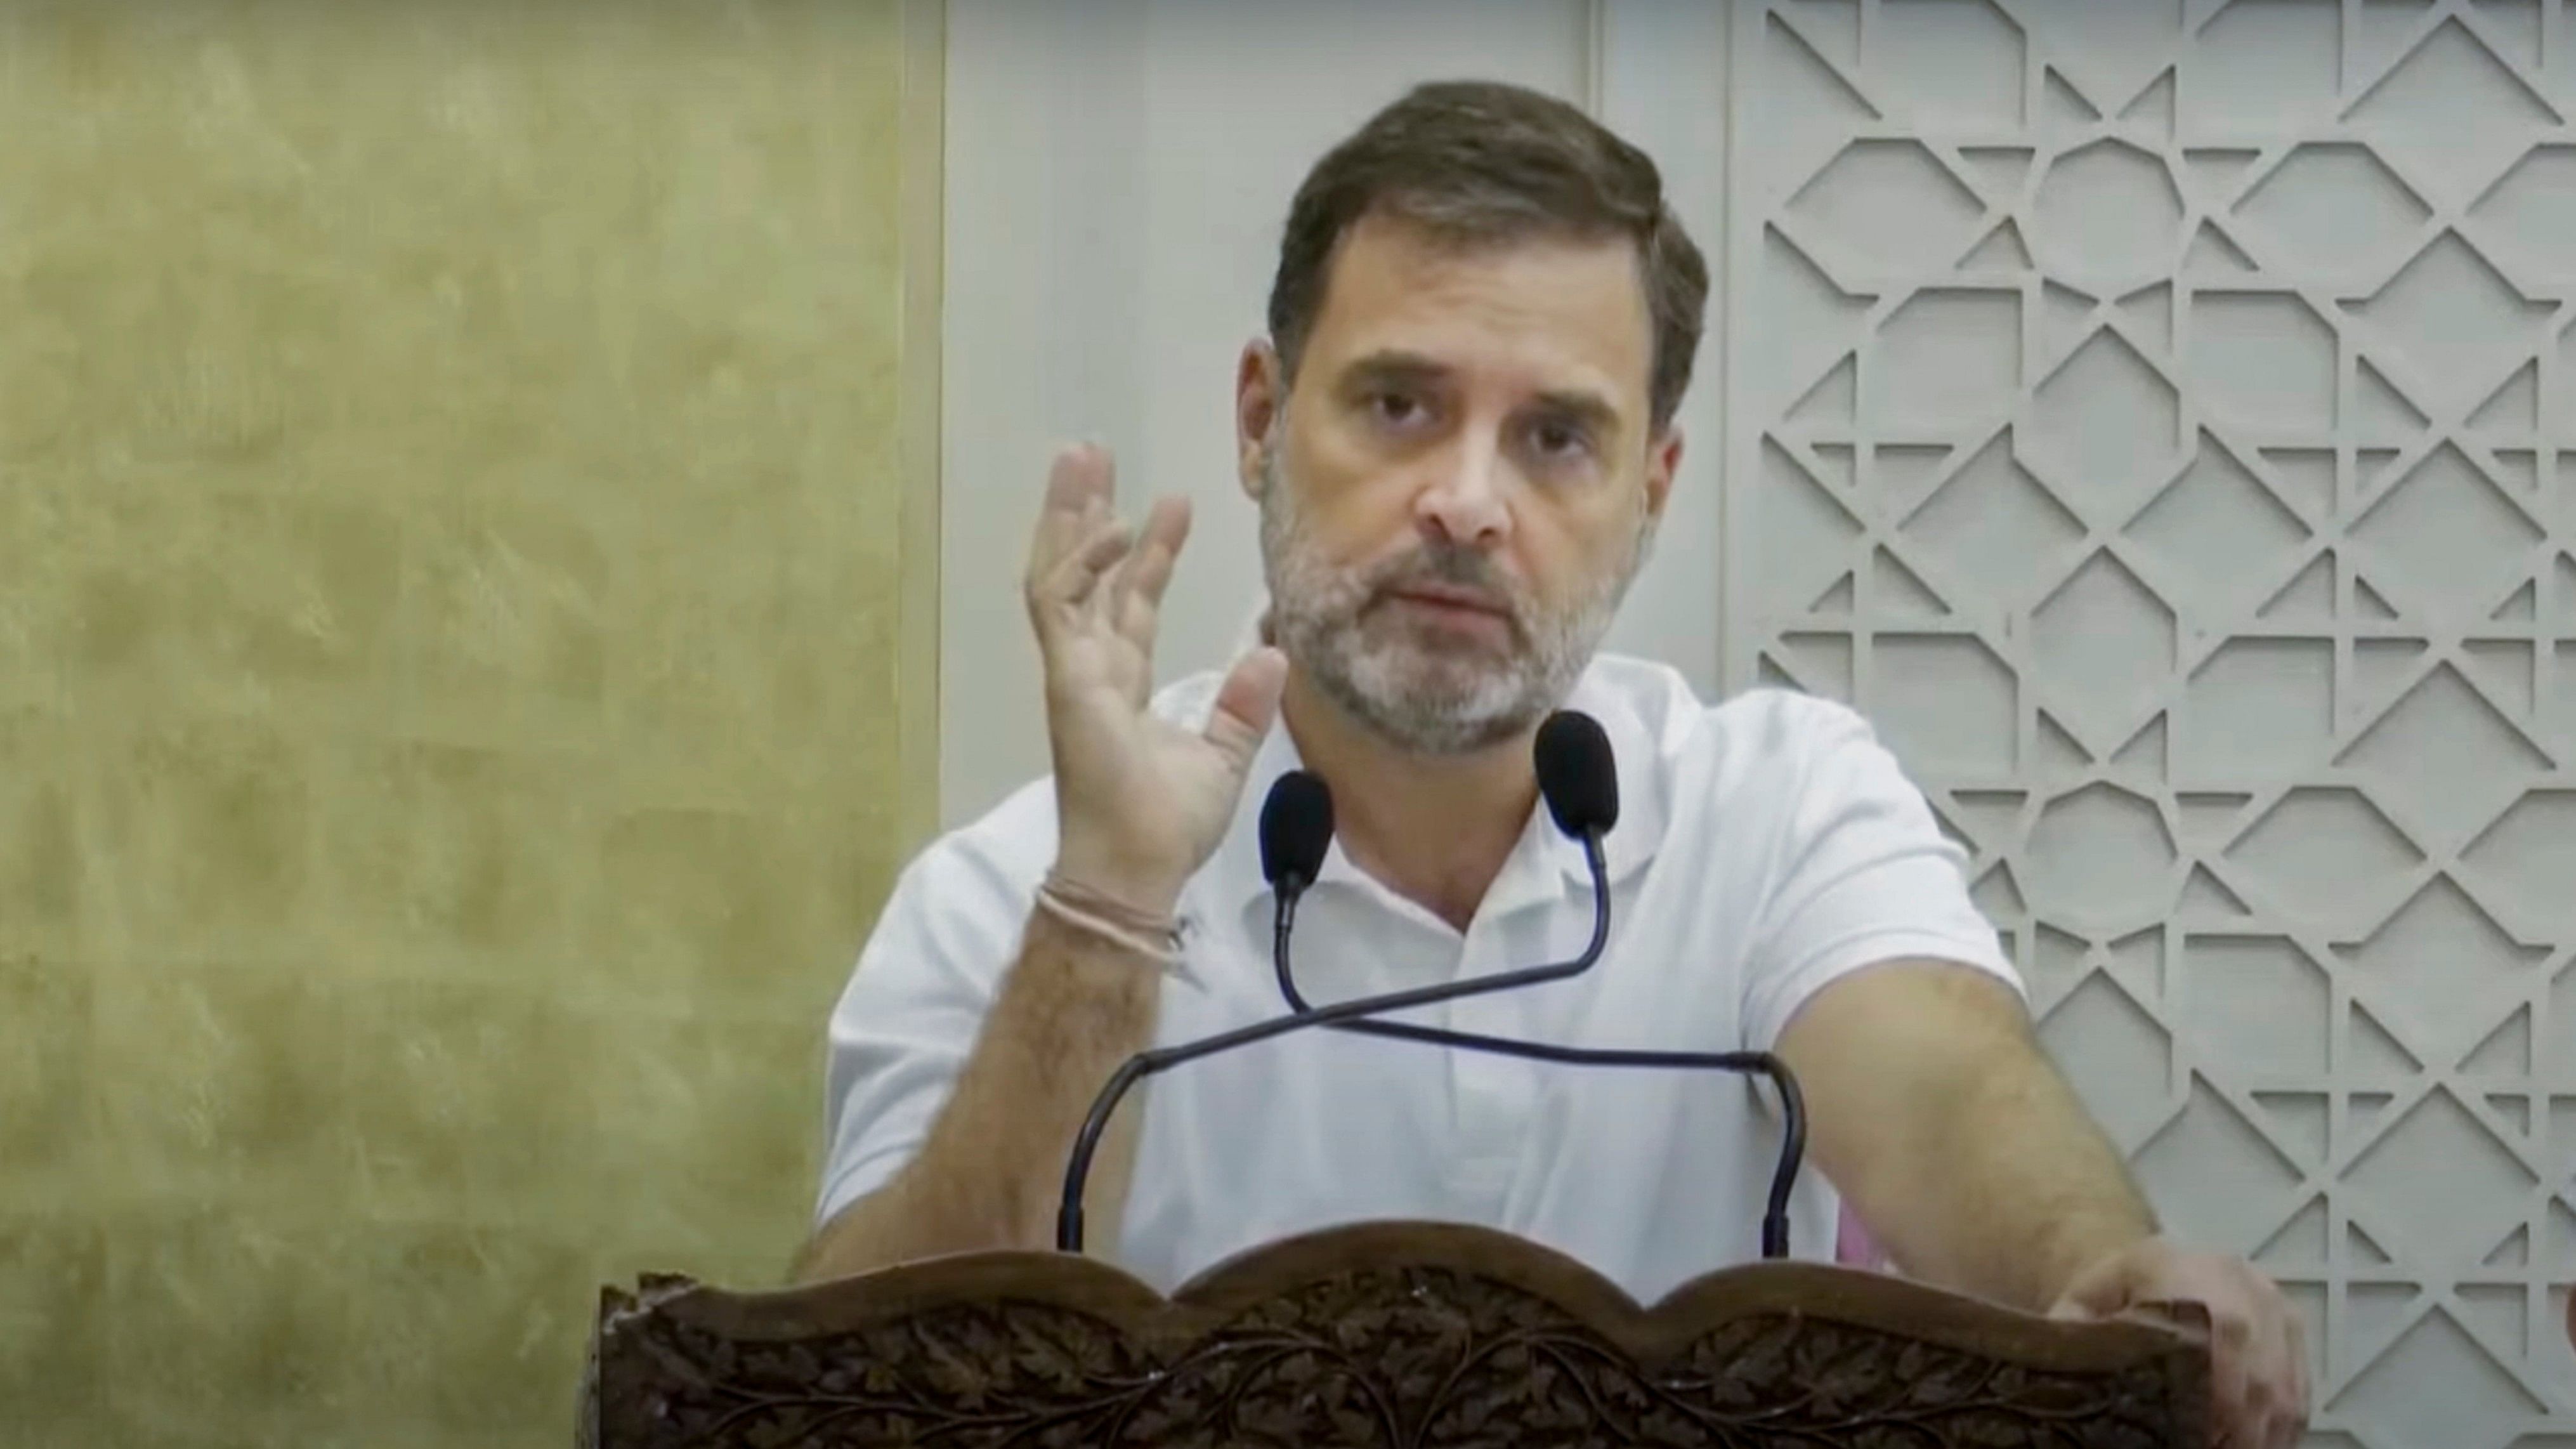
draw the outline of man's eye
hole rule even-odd
[[[1590,441],[1587,432],[1578,425],[1566,423],[1540,423],[1532,430],[1532,442],[1543,456],[1554,458],[1578,456],[1589,450]]]
[[[1382,392],[1373,395],[1370,400],[1371,409],[1380,422],[1399,425],[1416,419],[1423,412],[1419,400],[1408,394],[1391,392]]]

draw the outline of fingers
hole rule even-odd
[[[2300,1314],[2270,1282],[2248,1264],[2233,1262],[2226,1265],[2233,1292],[2213,1295],[2213,1384],[2229,1443],[2247,1449],[2293,1449],[2306,1424],[2308,1358]]]
[[[1285,655],[1275,647],[1263,647],[1250,652],[1238,661],[1220,687],[1205,734],[1240,774],[1246,772],[1276,716],[1288,669]]]
[[[1166,497],[1155,502],[1140,533],[1137,546],[1118,571],[1110,617],[1114,625],[1136,646],[1150,653],[1159,606],[1173,573],[1177,556],[1188,535],[1192,514],[1186,499]]]
[[[2207,1312],[2212,1443],[2228,1449],[2294,1449],[2308,1417],[2309,1369],[2304,1327],[2296,1310],[2272,1283],[2248,1263],[2200,1254],[2178,1254],[2152,1244],[2116,1254],[2077,1276],[2050,1311],[2060,1319],[2111,1318],[2169,1303],[2194,1302]]]
[[[1127,527],[1112,520],[1099,523],[1074,556],[1062,566],[1053,582],[1053,595],[1076,608],[1101,603],[1109,591],[1101,587],[1108,574],[1130,555],[1136,538]]]
[[[1103,445],[1085,442],[1067,445],[1058,450],[1051,461],[1046,503],[1050,510],[1077,513],[1094,506],[1106,506],[1114,496],[1115,463],[1113,454]]]
[[[2064,1290],[2050,1312],[2051,1317],[2063,1319],[2108,1318],[2132,1306],[2139,1275],[2133,1256],[2123,1253],[2090,1268]]]
[[[1133,542],[1113,517],[1114,465],[1108,450],[1087,444],[1060,449],[1054,457],[1022,584],[1033,621],[1043,637],[1093,598],[1102,574],[1126,554]]]
[[[2212,1388],[2222,1442],[2237,1449],[2293,1449],[2305,1428],[2308,1414],[2308,1364],[2303,1326],[2295,1309],[2249,1267],[2238,1265],[2238,1292],[2223,1308],[2213,1304]]]
[[[1067,556],[1055,562],[1048,572],[1033,579],[1028,586],[1028,604],[1042,643],[1052,641],[1067,624],[1103,612],[1110,591],[1102,586],[1104,578],[1126,557],[1135,543],[1131,531],[1112,520],[1096,522]]]
[[[1168,497],[1156,500],[1140,533],[1139,546],[1119,579],[1122,591],[1150,606],[1158,604],[1171,577],[1175,560],[1189,533],[1192,512],[1186,498]]]
[[[1154,503],[1141,529],[1130,531],[1114,517],[1114,464],[1106,448],[1086,444],[1064,447],[1054,457],[1023,583],[1032,617],[1045,643],[1066,623],[1083,617],[1103,621],[1139,649],[1150,654],[1159,606],[1190,528],[1191,512],[1187,499],[1165,498]]]
[[[1060,449],[1053,457],[1029,562],[1028,575],[1031,582],[1050,574],[1058,563],[1077,550],[1097,519],[1106,516],[1114,491],[1114,463],[1107,450],[1086,443]]]

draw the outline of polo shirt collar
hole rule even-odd
[[[1593,667],[1582,675],[1565,705],[1594,717],[1611,743],[1619,783],[1620,817],[1604,838],[1605,866],[1614,885],[1650,862],[1662,842],[1666,824],[1658,744],[1632,700]],[[1285,723],[1275,720],[1253,760],[1242,801],[1207,873],[1221,906],[1237,910],[1269,894],[1261,866],[1258,820],[1269,791],[1282,775],[1303,765]],[[1557,829],[1542,800],[1489,893],[1487,910],[1512,909],[1545,892],[1547,887],[1589,889],[1589,872],[1581,845]],[[1335,839],[1317,881],[1363,882],[1365,878]],[[1544,867],[1553,867],[1559,880],[1542,882]]]

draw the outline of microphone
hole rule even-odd
[[[1320,777],[1300,769],[1282,774],[1266,796],[1259,823],[1260,852],[1265,876],[1275,891],[1273,962],[1283,997],[1293,1010],[1304,1014],[1312,1009],[1296,989],[1286,946],[1300,897],[1315,882],[1335,830],[1330,789]],[[1533,744],[1533,763],[1541,796],[1560,831],[1578,840],[1596,841],[1615,826],[1620,807],[1613,749],[1597,721],[1577,711],[1560,710],[1543,722]],[[1607,892],[1596,890],[1596,940],[1606,940]],[[1410,1035],[1428,1028],[1403,1029],[1400,1023],[1371,1023],[1354,1029],[1389,1028],[1380,1034]],[[1594,861],[1596,882],[1605,867]]]
[[[1286,945],[1303,892],[1314,883],[1329,850],[1335,826],[1330,790],[1320,777],[1301,769],[1282,773],[1265,799],[1259,823],[1259,844],[1263,871],[1274,892],[1274,966],[1282,996],[1294,1012],[1305,1013],[1312,1009],[1295,987]]]
[[[1787,1134],[1762,1231],[1765,1258],[1785,1257],[1788,1250],[1786,1199],[1804,1148],[1804,1107],[1794,1079],[1769,1052],[1703,1053],[1572,1048],[1483,1037],[1365,1019],[1371,1015],[1572,977],[1595,964],[1607,945],[1610,895],[1601,837],[1616,824],[1618,805],[1615,766],[1606,735],[1590,717],[1562,710],[1543,724],[1533,750],[1541,790],[1556,826],[1582,843],[1593,888],[1594,926],[1584,950],[1565,961],[1311,1008],[1297,995],[1287,953],[1296,901],[1313,882],[1329,847],[1332,825],[1330,796],[1321,779],[1301,771],[1284,776],[1264,804],[1261,821],[1263,868],[1275,887],[1274,965],[1293,1014],[1130,1057],[1097,1095],[1069,1156],[1058,1221],[1058,1250],[1079,1253],[1083,1244],[1082,1191],[1099,1140],[1118,1102],[1141,1079],[1192,1060],[1301,1029],[1331,1026],[1572,1064],[1720,1068],[1769,1074],[1781,1093]]]
[[[1783,1148],[1772,1179],[1762,1227],[1763,1257],[1786,1258],[1789,1240],[1787,1204],[1804,1151],[1805,1127],[1802,1095],[1786,1066],[1770,1053],[1655,1051],[1570,1047],[1466,1033],[1402,1022],[1362,1019],[1333,1022],[1341,1030],[1571,1065],[1709,1069],[1760,1073],[1770,1078],[1783,1101]],[[1310,772],[1292,771],[1274,784],[1261,818],[1262,860],[1274,892],[1274,968],[1284,999],[1298,1013],[1313,1012],[1294,984],[1290,944],[1296,905],[1328,852],[1333,821],[1329,788]],[[1536,751],[1541,791],[1557,824],[1568,833],[1615,824],[1618,811],[1616,768],[1606,736],[1589,717],[1565,711],[1552,717],[1542,729]],[[1607,912],[1606,891],[1596,891],[1596,911]]]
[[[1274,889],[1274,966],[1281,993],[1292,1010],[1302,1014],[1312,1009],[1296,989],[1285,947],[1303,891],[1313,884],[1330,847],[1334,826],[1331,795],[1321,778],[1303,770],[1292,770],[1279,777],[1266,798],[1260,822],[1259,840],[1264,874]]]
[[[1533,743],[1534,772],[1543,799],[1561,832],[1580,839],[1592,834],[1604,835],[1615,826],[1619,813],[1619,792],[1614,753],[1605,732],[1596,720],[1578,711],[1559,710],[1544,721]]]
[[[1059,1210],[1058,1249],[1078,1253],[1082,1244],[1082,1189],[1099,1139],[1119,1100],[1141,1079],[1198,1058],[1295,1031],[1428,1004],[1566,978],[1590,968],[1606,948],[1609,924],[1609,888],[1601,838],[1616,820],[1616,785],[1606,735],[1587,717],[1562,710],[1543,724],[1533,751],[1544,791],[1550,779],[1566,785],[1565,809],[1550,801],[1551,817],[1577,837],[1584,851],[1593,889],[1594,926],[1585,948],[1570,960],[1347,1001],[1258,1022],[1198,1040],[1140,1052],[1123,1063],[1097,1095],[1069,1156]],[[1315,818],[1328,819],[1329,795],[1318,778],[1307,776],[1312,785],[1291,787],[1325,802],[1325,814],[1305,818],[1308,832]],[[1309,833],[1297,843],[1312,854],[1308,870],[1319,868],[1330,834],[1318,845]],[[1306,861],[1265,845],[1264,864],[1290,867]],[[1263,818],[1287,820],[1304,806],[1274,806],[1265,799]],[[1577,790],[1569,778],[1578,771],[1614,777],[1606,788],[1594,777]],[[1274,941],[1284,939],[1285,923],[1275,931]]]

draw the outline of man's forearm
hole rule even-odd
[[[1069,926],[1041,909],[1030,918],[1021,956],[1007,975],[963,1072],[916,1157],[885,1186],[840,1213],[814,1237],[794,1270],[800,1282],[844,1276],[934,1254],[980,1249],[1049,1247],[1066,1158],[1094,1096],[1121,1063],[1151,1042],[1161,977],[1152,958]]]
[[[1982,969],[1919,958],[1846,976],[1801,1008],[1780,1037],[1778,1050],[1805,1087],[1814,1157],[1905,1271],[1920,1279],[2035,1310],[2049,1309],[2075,1276],[2106,1255],[2155,1232],[2152,1215],[2121,1159],[2044,1052],[2020,998]]]
[[[2077,1275],[2111,1253],[2158,1232],[2157,1221],[2125,1164],[2056,1069],[2033,1045],[1975,1073],[1924,1139],[1943,1165],[1922,1172],[1917,1180],[1949,1184],[1940,1201],[1924,1205],[1938,1221],[1907,1235],[1931,1261],[1903,1265],[1925,1277],[2037,1312],[2049,1308]]]

